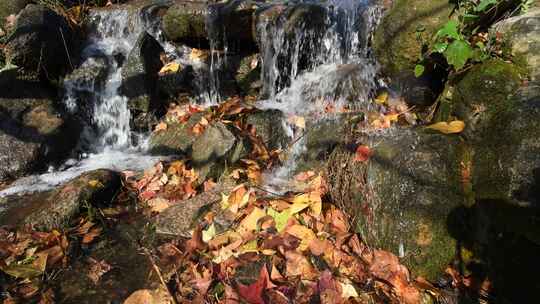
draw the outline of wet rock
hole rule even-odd
[[[217,122],[208,126],[200,136],[196,137],[193,143],[191,153],[191,158],[199,176],[199,183],[211,177],[217,180],[224,172],[231,153],[237,141],[236,137],[222,122]]]
[[[155,220],[157,234],[173,236],[191,237],[191,232],[204,216],[207,212],[213,212],[216,216],[214,223],[219,231],[223,231],[231,225],[231,221],[225,210],[222,210],[220,204],[221,198],[221,193],[226,193],[232,190],[235,186],[234,182],[228,180],[224,180],[210,190],[197,195],[190,199],[172,206],[160,213]]]
[[[7,17],[11,15],[16,15],[23,9],[24,9],[27,4],[31,2],[30,0],[5,0],[0,3],[0,29],[5,29],[6,16]]]
[[[198,2],[180,2],[170,7],[163,17],[163,30],[168,39],[177,42],[185,43],[194,47],[199,47],[207,40],[206,27],[207,3]]]
[[[85,203],[96,204],[108,204],[121,185],[119,174],[108,170],[97,170],[86,173],[60,186],[54,190],[19,196],[15,195],[0,198],[0,223],[7,225],[19,226],[29,224],[44,230],[59,229],[66,226],[71,218],[76,215]]]
[[[203,113],[197,113],[192,115],[188,121],[184,123],[173,122],[169,123],[166,130],[155,132],[150,136],[150,153],[158,155],[187,155],[190,153],[192,144],[196,138],[194,133],[192,131],[193,127],[199,122],[203,116]]]
[[[121,221],[118,225],[103,232],[97,241],[84,251],[83,255],[73,257],[73,263],[67,268],[58,274],[57,280],[54,280],[56,294],[55,299],[63,303],[121,303],[137,290],[144,289],[157,289],[161,284],[157,275],[148,257],[141,253],[140,243],[144,243],[149,236],[145,227],[146,219],[132,217],[131,221],[127,222]],[[104,268],[95,269],[97,263],[104,265]],[[100,277],[96,272],[102,269],[104,273]]]
[[[34,81],[28,81],[10,77],[9,84],[0,94],[0,180],[17,178],[24,175],[46,170],[49,165],[57,164],[67,157],[78,141],[78,135],[81,127],[65,113],[55,100],[54,92]]]
[[[258,54],[254,54],[245,57],[241,59],[236,70],[235,79],[244,96],[245,95],[258,96],[262,83],[260,78],[261,72],[261,64]]]
[[[68,110],[89,125],[92,123],[94,108],[97,102],[95,92],[102,90],[105,85],[110,62],[109,63],[106,57],[97,57],[86,61],[80,66],[67,75],[66,76],[63,81],[63,88],[64,96],[69,96],[75,98],[66,101]]]
[[[138,39],[133,49],[129,55],[122,69],[122,82],[121,91],[128,99],[128,106],[131,112],[136,116],[141,113],[156,112],[163,111],[164,106],[158,104],[156,99],[157,93],[157,85],[158,73],[163,65],[160,59],[160,54],[164,51],[159,43],[145,31]]]
[[[181,66],[179,71],[172,73],[168,73],[165,75],[160,75],[158,78],[158,84],[157,82],[159,97],[163,100],[173,100],[184,94],[191,96],[195,95],[193,82],[194,78],[194,70],[192,66]]]
[[[374,40],[374,51],[384,73],[389,76],[393,76],[405,71],[412,71],[421,54],[421,50],[422,44],[418,42],[417,37],[418,30],[420,30],[424,38],[430,39],[437,30],[448,21],[454,5],[446,0],[436,0],[427,2],[422,0],[397,0],[383,18],[375,33]]]
[[[6,55],[6,61],[22,68],[28,75],[35,76],[43,76],[50,80],[56,80],[71,68],[69,56],[74,54],[73,50],[75,46],[73,37],[74,33],[65,18],[59,15],[55,12],[43,6],[31,4],[21,11],[16,22],[14,32],[7,41],[4,51]]]
[[[253,126],[258,137],[259,136],[269,150],[275,150],[285,148],[291,140],[288,135],[284,127],[283,121],[285,117],[281,111],[277,110],[261,110],[249,114],[246,118],[246,123]]]
[[[430,279],[435,279],[453,258],[455,251],[455,242],[448,230],[447,219],[454,209],[464,206],[466,199],[460,180],[462,149],[458,137],[439,134],[431,134],[415,129],[399,129],[389,134],[365,136],[361,138],[361,143],[371,147],[373,154],[366,163],[353,161],[354,153],[341,145],[331,154],[327,167],[332,197],[354,216],[358,230],[364,239],[372,246],[390,251],[401,257],[414,274]]]
[[[414,67],[422,54],[422,43],[417,39],[419,34],[425,41],[430,40],[437,30],[449,20],[454,4],[444,0],[429,1],[413,0],[397,0],[384,16],[374,35],[373,47],[375,55],[381,66],[381,71],[390,78],[390,87],[401,95],[408,104],[421,107],[431,105],[443,89],[446,76],[444,69],[427,67],[422,77],[418,78],[414,75]]]
[[[513,61],[528,71],[530,80],[540,84],[540,6],[531,10],[526,14],[507,19],[494,25],[491,30],[491,34],[495,35],[498,33],[502,34],[504,43],[507,49],[505,50],[513,56]]]
[[[179,2],[170,7],[167,12],[163,17],[163,29],[165,34],[170,40],[198,48],[207,48],[212,44],[213,49],[223,49],[226,44],[229,50],[248,49],[254,49],[254,42],[251,35],[252,21],[252,15],[256,7],[256,2],[241,0],[236,0],[223,3],[210,4],[199,2]]]
[[[453,113],[458,117],[464,120],[466,127],[464,134],[471,139],[478,138],[479,133],[489,133],[493,123],[498,120],[499,115],[511,109],[511,104],[508,100],[510,96],[514,94],[521,85],[521,77],[519,69],[515,65],[496,59],[492,59],[472,68],[463,79],[456,84],[453,90],[452,97]]]

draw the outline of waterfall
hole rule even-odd
[[[314,6],[313,10],[317,10],[321,16],[323,27],[303,22],[292,31],[287,28],[287,18],[292,18],[285,12],[276,20],[261,20],[257,25],[262,37],[263,80],[264,93],[267,98],[260,103],[264,108],[279,109],[286,115],[303,116],[313,124],[324,119],[333,119],[336,115],[324,111],[329,107],[337,109],[344,105],[361,110],[369,110],[371,106],[369,101],[378,85],[376,81],[377,65],[370,51],[369,45],[370,37],[382,15],[382,8],[369,1],[334,0],[320,6]],[[284,165],[266,176],[266,185],[276,192],[280,192],[280,187],[286,185],[296,167],[298,158],[305,152],[305,130],[298,130],[293,125],[285,123],[288,133],[292,134],[294,145],[288,150],[288,156]]]

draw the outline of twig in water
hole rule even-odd
[[[63,32],[61,28],[59,28],[59,31],[61,35],[65,49],[68,59],[68,61],[70,65],[72,70],[74,70],[74,68],[72,64],[68,48],[67,49],[67,45],[64,37]]]
[[[178,304],[178,303],[172,292],[169,289],[163,277],[159,268],[155,263],[153,258],[149,251],[145,248],[143,248],[143,251],[144,253],[148,258],[152,265],[154,270],[158,276],[160,280],[161,283],[170,296],[174,304]]]

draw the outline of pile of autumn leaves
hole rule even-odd
[[[59,269],[68,265],[70,248],[75,244],[82,245],[89,245],[102,233],[102,227],[84,217],[80,217],[76,225],[62,232],[55,230],[48,232],[40,232],[28,226],[18,229],[14,229],[7,227],[0,228],[0,270],[9,276],[2,283],[2,291],[4,299],[3,304],[20,303],[31,301],[38,301],[42,304],[50,304],[55,303],[53,290],[47,287],[47,280]],[[91,270],[86,274],[96,283],[102,274]]]
[[[349,227],[347,215],[333,205],[322,203],[326,188],[323,177],[312,172],[298,175],[295,182],[304,186],[304,192],[269,198],[265,192],[241,183],[229,193],[222,195],[221,206],[222,210],[234,215],[234,224],[224,232],[218,233],[213,214],[206,214],[193,233],[191,239],[166,243],[158,248],[161,264],[174,265],[176,275],[169,281],[176,287],[170,291],[178,303],[292,303],[307,303],[318,297],[322,303],[362,303],[370,298],[399,303],[420,303],[421,292],[411,283],[407,269],[399,263],[398,258],[389,252],[369,249]],[[245,268],[254,275],[245,279]]]

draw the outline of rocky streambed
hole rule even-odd
[[[6,0],[0,7],[4,66],[0,72],[0,223],[4,239],[0,243],[2,297],[8,301],[53,297],[58,303],[107,303],[124,301],[139,289],[155,303],[196,299],[182,285],[183,268],[167,259],[180,259],[171,250],[211,252],[201,244],[181,246],[183,240],[196,238],[198,223],[203,225],[205,243],[242,222],[242,216],[228,214],[231,206],[222,209],[223,195],[244,197],[237,185],[247,185],[247,216],[258,207],[276,222],[275,203],[267,197],[292,203],[297,196],[313,195],[312,185],[299,184],[297,173],[304,182],[320,175],[326,182],[318,197],[324,202],[323,218],[333,205],[348,215],[346,232],[354,232],[366,247],[390,253],[409,269],[404,290],[377,269],[377,261],[358,254],[372,281],[386,280],[394,296],[382,297],[380,286],[362,281],[357,274],[346,273],[358,297],[377,295],[373,301],[436,302],[444,298],[477,303],[480,299],[495,303],[532,303],[538,286],[536,258],[540,252],[539,216],[540,114],[539,45],[540,9],[533,4],[528,12],[494,23],[484,31],[500,45],[502,54],[478,63],[452,78],[437,69],[415,78],[414,69],[422,50],[417,35],[431,36],[451,18],[452,5],[445,0],[427,1],[410,0],[346,2],[275,2],[238,0],[216,3],[181,1],[130,1],[105,7],[51,6],[39,1]],[[8,266],[36,264],[30,244],[43,237],[49,260],[43,272],[17,281]],[[236,282],[252,285],[261,269],[260,261],[238,268]],[[463,121],[465,128],[455,134],[445,134],[425,126],[453,120]],[[310,206],[297,224],[316,230],[319,239],[339,232],[305,224],[316,213]],[[333,262],[312,252],[308,264],[328,276],[317,264]],[[55,246],[62,249],[62,262],[51,263]],[[263,301],[278,301],[272,286]],[[346,270],[333,267],[336,281]],[[34,235],[33,241],[25,241],[23,231]],[[279,289],[290,301],[302,302]],[[321,281],[303,277],[320,287]],[[423,296],[409,291],[409,284]],[[84,18],[76,18],[77,7]]]

